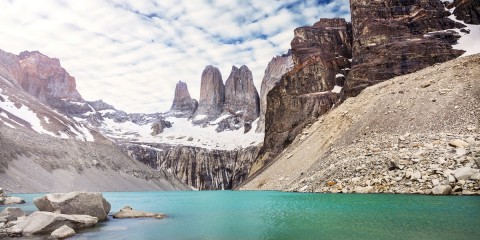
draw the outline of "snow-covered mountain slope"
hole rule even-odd
[[[59,138],[68,139],[74,139],[82,141],[95,141],[95,138],[101,138],[101,135],[82,124],[76,122],[72,119],[48,106],[41,103],[35,98],[27,93],[18,86],[14,82],[7,79],[8,76],[5,77],[0,75],[0,123],[14,129],[21,128],[28,129],[41,134],[44,134]]]
[[[74,119],[94,127],[109,138],[119,142],[144,143],[163,144],[199,147],[208,149],[227,150],[237,149],[260,144],[263,140],[264,134],[251,130],[245,133],[245,126],[237,126],[236,130],[225,130],[218,133],[217,129],[221,123],[232,116],[228,114],[222,115],[217,119],[202,125],[193,124],[191,119],[185,118],[178,118],[168,113],[162,114],[127,114],[124,112],[113,108],[107,109],[95,109],[95,106],[91,106],[92,111],[74,117]],[[159,133],[154,131],[154,124],[159,124],[164,126]],[[252,123],[252,129],[256,129],[257,120]]]

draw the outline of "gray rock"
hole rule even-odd
[[[63,239],[71,237],[75,235],[76,234],[75,230],[68,226],[68,225],[64,225],[62,226],[51,233],[51,236],[54,238],[58,238]]]
[[[15,207],[6,207],[0,214],[0,218],[5,218],[7,222],[8,221],[13,221],[17,220],[18,217],[22,217],[27,215],[25,213],[22,209]]]
[[[435,195],[448,195],[452,193],[452,189],[451,186],[447,185],[437,185],[432,189],[432,193]]]
[[[133,210],[131,207],[128,206],[123,207],[121,210],[113,215],[114,218],[153,218],[162,219],[167,217],[166,214],[160,213],[156,213]]]
[[[110,204],[103,196],[102,193],[76,192],[72,192],[68,193],[60,193],[48,194],[42,197],[36,198],[34,199],[34,203],[37,208],[41,211],[55,212],[63,214],[70,214],[89,215],[95,217],[97,217],[99,221],[106,220],[111,207]]]
[[[453,173],[454,177],[458,180],[466,180],[470,179],[471,176],[479,172],[478,171],[478,170],[473,169],[469,167],[462,167],[464,168],[459,168],[454,171]]]
[[[8,196],[3,198],[3,204],[0,198],[0,205],[4,204],[5,205],[16,204],[20,204],[25,203],[25,200],[21,198],[17,197]]]
[[[21,229],[25,235],[42,234],[49,234],[64,225],[66,225],[76,230],[92,227],[97,223],[98,219],[94,217],[86,215],[71,215],[55,213],[39,211],[37,211],[28,216],[26,219],[19,222],[14,226]]]
[[[474,174],[469,178],[472,180],[478,180],[476,181],[480,180],[480,173],[476,173]]]
[[[459,139],[456,139],[449,142],[449,144],[450,146],[458,148],[463,148],[469,145],[468,143],[464,141]]]
[[[432,181],[432,185],[435,186],[439,185],[440,183],[441,182],[437,179],[433,179]]]

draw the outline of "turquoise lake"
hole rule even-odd
[[[189,192],[124,192],[104,193],[105,198],[112,204],[112,213],[127,205],[139,210],[166,213],[169,217],[165,219],[111,219],[101,223],[95,228],[80,232],[72,239],[343,239],[462,239],[480,239],[480,197],[468,196],[433,196],[372,194],[368,195],[354,194],[314,194],[300,193],[240,191],[193,191]],[[31,200],[42,194],[12,194],[24,198],[28,203],[19,206],[29,212],[36,210]]]

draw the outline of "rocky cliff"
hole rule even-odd
[[[191,98],[187,85],[185,82],[179,81],[176,85],[175,91],[174,98],[172,105],[169,112],[172,114],[177,117],[184,117],[188,118],[192,116],[195,112],[197,110],[198,104],[197,100]]]
[[[369,87],[356,97],[348,99],[338,107],[330,111],[309,127],[305,128],[300,136],[273,162],[262,172],[249,179],[241,189],[248,190],[276,190],[305,192],[364,193],[464,194],[480,194],[480,91],[478,76],[480,75],[480,54],[464,57],[440,64]]]
[[[256,131],[260,133],[265,131],[265,117],[267,106],[267,95],[270,91],[278,82],[281,78],[286,72],[290,71],[293,66],[293,59],[290,53],[283,55],[274,57],[269,63],[265,71],[261,86],[260,95],[260,110],[259,119]]]
[[[131,157],[146,164],[155,169],[162,170],[172,173],[185,183],[200,190],[223,190],[237,188],[247,177],[251,166],[255,159],[261,146],[252,146],[240,149],[229,150],[213,149],[209,149],[191,146],[178,146],[166,144],[154,144],[150,143],[138,144],[125,143],[120,145]]]
[[[79,104],[85,102],[77,90],[75,79],[60,65],[60,61],[55,58],[51,58],[37,51],[26,51],[21,53],[17,56],[0,50],[0,63],[3,67],[5,76],[13,80],[13,83],[20,86],[27,92],[38,99],[41,102],[68,114],[75,114],[84,112],[88,110],[85,105]]]
[[[225,87],[222,78],[221,74],[218,68],[209,65],[203,70],[201,78],[201,84],[200,97],[198,107],[195,113],[195,120],[201,122],[215,119],[220,116],[223,111],[223,107],[225,102]]]
[[[279,153],[300,133],[305,126],[313,122],[321,115],[330,110],[339,99],[339,93],[343,84],[337,78],[347,74],[350,67],[350,53],[352,38],[351,25],[343,19],[322,19],[312,26],[297,28],[292,43],[292,57],[295,65],[293,69],[284,75],[276,85],[270,91],[267,95],[267,107],[265,117],[265,139],[260,158],[252,169],[252,174]]]
[[[476,0],[454,0],[452,4],[448,5],[448,8],[455,8],[453,12],[457,19],[463,21],[468,24],[480,24],[480,1]]]
[[[455,43],[460,36],[456,31],[444,31],[442,30],[465,27],[465,26],[448,18],[450,14],[445,8],[444,4],[439,1],[424,0],[408,1],[378,1],[350,0],[353,32],[353,57],[352,68],[348,77],[345,90],[345,97],[356,96],[363,88],[384,81],[393,77],[410,73],[440,62],[444,62],[460,56],[464,51],[452,49],[451,45]]]
[[[230,74],[228,78],[225,83],[225,97],[224,112],[229,113],[234,113],[241,112],[243,116],[243,120],[247,122],[251,122],[258,118],[259,114],[259,106],[260,102],[258,93],[254,85],[252,72],[248,68],[248,67],[244,65],[239,68],[233,66]]]

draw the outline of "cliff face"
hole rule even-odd
[[[223,108],[225,100],[225,86],[224,86],[221,74],[218,68],[208,65],[204,70],[201,77],[201,86],[199,104],[195,114],[197,120],[214,119],[222,114]]]
[[[447,194],[480,194],[480,110],[480,88],[478,77],[480,73],[480,53],[472,56],[464,57],[440,64],[369,87],[354,98],[349,98],[339,106],[321,117],[314,124],[304,129],[302,135],[284,150],[282,154],[263,171],[246,181],[241,189],[248,190],[272,190],[305,192],[360,193],[384,193],[435,194],[436,189],[443,187],[451,189]]]
[[[185,82],[179,81],[176,86],[175,91],[174,98],[170,111],[174,116],[179,117],[184,117],[188,118],[192,116],[195,112],[198,106],[198,104],[197,100],[191,98],[187,85]]]
[[[260,97],[260,112],[258,124],[255,132],[265,132],[265,117],[267,106],[267,95],[270,91],[278,82],[281,78],[286,72],[290,71],[293,66],[293,60],[291,54],[288,54],[274,57],[269,63],[265,71],[261,86]]]
[[[453,3],[448,6],[450,8],[455,8],[453,12],[457,19],[463,21],[467,24],[476,24],[476,25],[480,24],[480,1],[476,0],[454,0]]]
[[[243,120],[247,122],[251,122],[259,117],[259,96],[253,82],[253,77],[252,73],[245,64],[239,68],[233,66],[230,74],[228,78],[225,83],[225,99],[224,112],[229,113],[234,113],[241,112],[243,116]]]
[[[265,139],[260,158],[252,170],[253,173],[260,168],[269,160],[283,150],[302,130],[305,126],[316,120],[318,116],[322,115],[332,108],[339,98],[339,90],[343,84],[337,81],[337,77],[346,75],[350,66],[349,62],[352,37],[350,24],[343,19],[322,19],[310,27],[302,27],[295,30],[295,37],[292,41],[292,56],[295,64],[294,68],[283,76],[267,95],[267,108],[265,116]]]
[[[353,30],[353,59],[352,68],[347,80],[345,91],[345,97],[356,96],[363,88],[384,81],[393,77],[410,73],[440,62],[444,62],[460,56],[464,51],[452,49],[452,45],[460,36],[455,31],[437,32],[442,30],[463,27],[463,25],[448,18],[450,14],[440,1],[423,0],[409,1],[376,1],[350,0]]]
[[[237,188],[247,178],[251,165],[255,160],[260,147],[258,146],[253,146],[241,149],[229,150],[207,149],[198,147],[186,146],[176,146],[165,144],[121,144],[120,146],[131,156],[135,159],[146,164],[155,169],[166,171],[172,173],[185,183],[200,190],[223,190]]]
[[[12,83],[17,84],[28,93],[36,98],[41,102],[68,114],[75,114],[82,113],[89,110],[85,104],[75,104],[85,102],[77,90],[75,80],[60,64],[59,60],[55,58],[51,58],[37,51],[30,52],[26,51],[17,56],[0,50],[0,61],[3,68],[5,76],[13,81]]]

